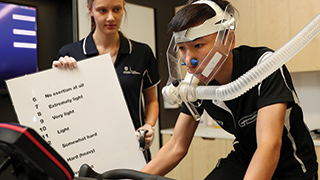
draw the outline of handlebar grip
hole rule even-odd
[[[99,180],[106,179],[125,179],[144,180],[174,180],[169,178],[168,178],[156,175],[149,174],[135,170],[129,169],[116,169],[107,171],[101,174],[98,173],[93,170],[89,165],[85,164],[83,164],[80,168],[79,173],[79,177],[86,177],[95,178]]]
[[[148,131],[149,130],[141,129],[139,130],[138,131],[140,136],[139,143],[139,147],[141,151],[145,151],[145,135]]]

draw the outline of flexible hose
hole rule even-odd
[[[257,65],[243,75],[237,79],[225,85],[219,86],[200,86],[194,89],[195,95],[197,99],[214,99],[224,101],[234,99],[240,96],[249,90],[270,75],[275,71],[286,63],[308,44],[320,31],[320,14],[319,14],[311,21],[290,40],[271,55],[264,58],[261,63]]]

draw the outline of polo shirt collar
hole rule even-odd
[[[82,49],[83,47],[83,53],[87,56],[89,56],[98,55],[99,53],[94,42],[93,38],[93,34],[94,30],[92,31],[91,31],[89,35],[83,40],[83,44]]]
[[[87,56],[89,56],[98,55],[99,53],[96,47],[95,43],[93,39],[93,35],[94,31],[95,30],[91,31],[89,35],[83,40],[83,53]],[[120,46],[119,53],[124,54],[131,54],[132,50],[132,45],[130,41],[120,33]]]
[[[122,35],[122,33],[120,33],[120,46],[119,53],[124,54],[131,54],[132,50],[132,44],[130,40]]]
[[[240,52],[236,49],[235,49],[232,51],[233,55],[233,63],[232,76],[232,80],[230,81],[234,81],[235,80],[245,73],[246,72],[243,72],[242,64],[241,53],[242,52]]]

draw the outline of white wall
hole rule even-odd
[[[87,1],[85,0],[78,0],[78,22],[79,30],[78,28],[79,40],[80,40],[84,38],[88,35],[91,30],[91,18],[89,12],[87,8]]]
[[[292,73],[292,78],[304,113],[304,118],[307,125],[309,126],[310,130],[318,128],[319,130],[320,126],[320,72],[306,72],[302,73]],[[307,61],[306,59],[306,63],[308,63]]]

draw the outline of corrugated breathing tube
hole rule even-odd
[[[320,14],[319,14],[311,21],[290,40],[271,55],[264,57],[261,63],[258,64],[250,70],[237,79],[225,85],[217,86],[197,86],[199,87],[189,89],[191,94],[195,96],[194,99],[214,99],[223,101],[230,100],[236,98],[240,96],[249,90],[270,75],[287,62],[293,57],[301,50],[319,33],[320,29]]]

